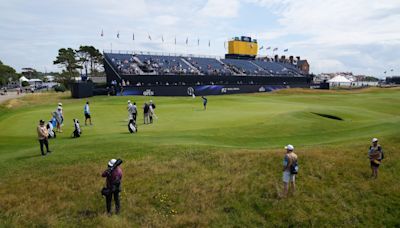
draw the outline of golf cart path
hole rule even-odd
[[[8,92],[7,95],[0,95],[0,104],[1,104],[10,99],[12,99],[24,96],[27,93],[23,93],[19,95],[18,96],[16,92]]]

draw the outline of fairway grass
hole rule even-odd
[[[111,97],[101,96],[89,98],[94,126],[84,126],[83,109],[86,99],[70,99],[68,94],[34,94],[5,102],[0,107],[0,227],[229,227],[383,227],[400,227],[400,157],[399,153],[400,129],[400,89],[372,89],[351,91],[284,90],[266,94],[208,96],[208,111],[203,111],[201,98],[181,97]],[[110,158],[120,158],[124,161],[122,168],[124,173],[121,196],[122,211],[120,215],[108,217],[105,213],[105,203],[100,193],[105,181],[100,175]],[[40,156],[36,133],[36,127],[39,119],[49,120],[59,101],[63,103],[65,119],[64,132],[57,135],[57,139],[50,139],[50,147],[53,153],[45,157]],[[299,158],[300,171],[297,180],[298,192],[286,199],[281,199],[283,146],[290,143],[294,145]],[[139,129],[138,134],[128,134],[126,108],[128,99],[135,101],[140,109],[145,101],[152,99],[156,104],[157,119],[153,125],[143,125],[143,115],[138,116]],[[371,179],[367,150],[372,137],[378,137],[386,155],[377,180]],[[70,138],[73,129],[72,118],[78,118],[82,124],[83,136],[77,139]],[[329,118],[325,115],[340,117],[342,121]]]

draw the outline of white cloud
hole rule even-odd
[[[289,42],[285,45],[290,46],[303,53],[310,59],[312,70],[319,72],[336,69],[341,70],[347,69],[357,71],[360,73],[367,72],[377,74],[390,63],[380,60],[380,56],[371,56],[369,48],[376,48],[385,49],[389,45],[397,45],[399,48],[400,34],[400,2],[396,0],[370,1],[368,0],[326,0],[322,1],[306,0],[298,1],[286,0],[278,4],[276,0],[245,0],[272,10],[276,15],[282,31],[288,36],[294,37],[299,36],[305,37],[301,41]],[[396,57],[393,53],[388,51],[385,55]],[[395,63],[400,64],[400,60],[397,57]]]
[[[208,0],[206,4],[202,10],[200,11],[201,15],[208,17],[227,18],[237,17],[240,7],[240,3],[239,0]]]

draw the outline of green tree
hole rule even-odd
[[[63,48],[59,49],[58,55],[54,61],[53,60],[53,64],[58,65],[64,68],[63,72],[60,76],[61,81],[67,88],[69,85],[69,83],[71,83],[73,78],[79,75],[78,70],[82,68],[79,64],[79,59],[77,55],[76,51],[71,48]]]
[[[7,84],[11,78],[12,81],[18,80],[19,76],[18,72],[17,74],[15,70],[15,69],[7,65],[4,65],[0,60],[0,85],[2,86],[7,85]]]
[[[92,46],[80,46],[80,47],[76,52],[78,55],[79,61],[81,65],[85,70],[86,77],[87,75],[88,77],[89,66],[90,68],[90,72],[92,76],[97,76],[97,74],[100,70],[101,65],[102,67],[102,62],[103,56],[100,52],[99,50]]]

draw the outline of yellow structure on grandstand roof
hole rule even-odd
[[[257,56],[258,52],[258,44],[256,39],[251,39],[251,37],[241,36],[240,38],[238,37],[233,38],[232,40],[228,42],[228,53],[225,57],[232,58],[254,58]]]

